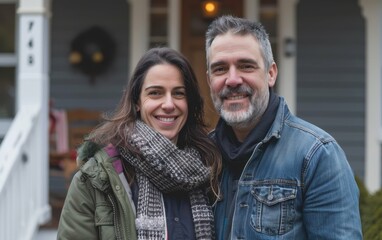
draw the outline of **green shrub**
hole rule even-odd
[[[367,190],[365,186],[360,179],[356,178],[357,183],[360,191],[360,212],[362,224],[363,234],[364,240],[382,240],[382,190],[379,191],[371,195]]]

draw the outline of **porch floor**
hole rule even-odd
[[[33,240],[56,240],[57,238],[57,230],[55,229],[40,229]]]

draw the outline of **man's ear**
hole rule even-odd
[[[273,62],[268,72],[268,85],[269,87],[273,87],[275,85],[278,73],[278,69],[276,64],[277,63]]]

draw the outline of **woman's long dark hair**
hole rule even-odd
[[[219,152],[207,134],[203,111],[204,104],[200,92],[197,80],[194,71],[186,58],[178,52],[172,49],[164,47],[153,48],[146,52],[139,61],[116,109],[110,116],[104,116],[105,121],[90,134],[90,140],[104,146],[111,143],[115,146],[121,145],[134,152],[128,142],[128,134],[131,132],[125,130],[133,128],[136,120],[139,119],[139,114],[136,109],[144,80],[149,69],[154,66],[160,64],[169,64],[176,67],[182,75],[185,86],[188,109],[188,116],[185,124],[179,134],[177,144],[179,148],[190,147],[197,149],[202,157],[205,164],[211,168],[211,178],[210,183],[213,194],[218,198],[218,175],[221,169],[221,161]]]

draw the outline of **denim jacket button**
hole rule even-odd
[[[245,203],[240,203],[240,206],[241,208],[248,207],[248,204],[244,202]]]
[[[269,196],[268,194],[267,200],[271,201],[271,199],[272,201],[274,197],[271,193]]]

